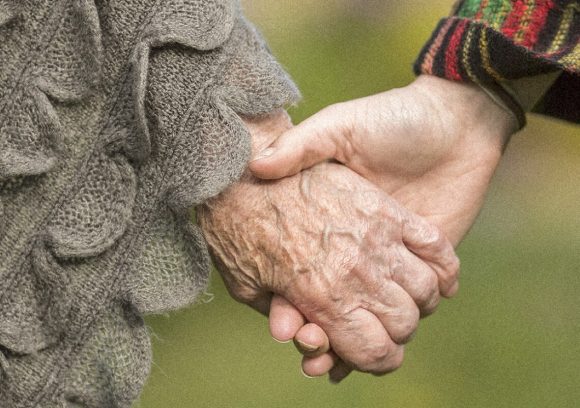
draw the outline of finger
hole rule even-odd
[[[433,269],[414,254],[405,248],[401,250],[400,256],[403,260],[400,267],[392,269],[392,279],[404,290],[408,293],[419,309],[422,317],[427,316],[435,311],[440,301],[439,284],[438,277],[436,273]]]
[[[316,164],[331,159],[344,161],[348,143],[346,143],[349,128],[346,124],[345,113],[349,110],[340,105],[334,105],[319,112],[299,125],[291,129],[278,138],[270,147],[257,154],[250,163],[249,167],[256,177],[267,179],[277,179],[295,174]]]
[[[335,363],[334,367],[330,370],[329,375],[329,381],[333,384],[339,384],[343,380],[354,370],[350,367],[343,361],[340,360]]]
[[[403,240],[406,246],[435,271],[438,277],[440,294],[445,297],[451,297],[458,291],[458,280],[460,267],[460,263],[452,245],[440,230],[422,218],[414,214],[408,213],[403,223]]]
[[[403,346],[398,345],[390,338],[381,321],[371,312],[362,308],[358,308],[342,315],[333,317],[329,325],[322,325],[330,338],[332,350],[350,366],[361,371],[379,374],[395,370],[401,363],[401,357]]]
[[[398,344],[404,344],[411,340],[418,326],[420,315],[419,309],[409,294],[395,282],[390,280],[385,282],[381,290],[384,300],[380,302],[373,302],[367,306],[368,310],[374,314],[382,323],[392,341]]]
[[[319,377],[324,375],[328,373],[333,368],[335,364],[339,359],[337,355],[332,352],[328,352],[315,357],[304,356],[302,362],[302,370],[305,375],[311,377]]]
[[[294,343],[299,352],[308,357],[315,357],[328,352],[330,347],[328,338],[324,330],[314,323],[308,323],[299,329],[294,338]]]
[[[274,295],[271,300],[269,318],[270,333],[274,339],[280,342],[288,342],[293,339],[296,334],[299,330],[306,322],[303,316],[294,305],[284,298],[278,295]]]

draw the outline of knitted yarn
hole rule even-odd
[[[456,81],[469,81],[486,84],[561,71],[560,76],[534,111],[576,123],[580,123],[580,42],[580,0],[462,0],[457,2],[451,16],[441,20],[420,53],[414,65],[415,74],[434,75]]]
[[[415,72],[440,76],[455,80],[470,80],[476,82],[487,82],[531,76],[560,69],[576,75],[580,75],[580,2],[576,0],[546,0],[524,1],[492,0],[465,0],[457,3],[453,15],[440,21],[431,38],[421,52],[415,64]]]
[[[299,92],[270,54],[257,31],[243,18],[235,0],[0,0],[0,406],[4,408],[37,407],[128,407],[138,395],[147,376],[151,357],[149,337],[141,315],[167,312],[193,303],[208,281],[209,261],[206,246],[197,226],[191,220],[191,208],[215,195],[240,177],[250,155],[250,138],[239,115],[261,116],[296,100]]]

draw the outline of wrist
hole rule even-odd
[[[435,110],[443,123],[455,131],[460,132],[473,143],[477,143],[481,147],[488,147],[495,150],[503,151],[508,142],[511,135],[519,130],[518,122],[515,116],[497,104],[486,91],[477,85],[472,83],[457,82],[428,75],[423,75],[418,77],[412,85],[418,90],[429,97]]]

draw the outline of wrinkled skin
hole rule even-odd
[[[424,75],[409,86],[361,99],[330,106],[284,134],[266,149],[259,152],[249,166],[254,174],[265,179],[274,179],[293,175],[318,163],[331,159],[338,161],[372,182],[410,210],[420,215],[441,229],[454,245],[458,244],[472,225],[481,208],[488,187],[509,137],[516,129],[516,122],[513,116],[498,106],[477,86],[459,83]],[[283,299],[275,298],[270,327],[284,326],[284,337],[294,335],[298,347],[306,356],[303,361],[303,371],[310,375],[323,375],[336,363],[337,359],[331,352],[314,358],[308,349],[328,350],[328,340],[319,326],[306,323],[300,313]],[[330,375],[338,381],[348,374],[348,368],[340,364]]]
[[[416,328],[420,315],[431,312],[439,300],[439,295],[451,296],[457,289],[458,260],[450,243],[438,229],[406,210],[371,183],[347,168],[338,164],[324,163],[296,175],[275,181],[260,181],[247,173],[240,182],[197,209],[198,218],[216,264],[232,296],[264,313],[268,312],[272,294],[281,295],[295,306],[308,321],[315,323],[327,333],[334,352],[351,367],[378,374],[389,372],[400,366],[403,358],[403,344],[409,340]],[[269,117],[248,122],[256,150],[261,150],[290,125],[284,112]]]

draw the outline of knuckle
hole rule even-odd
[[[451,286],[458,280],[460,271],[460,262],[458,257],[454,254],[446,258],[442,265],[442,269],[440,273],[442,282],[445,286]]]
[[[373,351],[368,353],[363,359],[360,363],[364,370],[372,371],[378,365],[380,365],[383,360],[387,357],[388,353],[387,349],[385,347],[381,348],[378,348]]]
[[[370,371],[374,375],[379,376],[383,376],[391,373],[397,370],[402,367],[404,360],[404,347],[400,347],[390,355],[388,359],[382,366]]]
[[[420,310],[416,307],[414,307],[412,312],[408,313],[405,319],[403,319],[399,326],[391,335],[392,339],[398,344],[404,344],[410,341],[413,337],[415,332],[417,331],[420,317]]]
[[[354,365],[361,371],[366,372],[374,372],[384,365],[384,362],[389,358],[389,354],[392,353],[392,349],[390,345],[385,342],[385,343],[379,346],[374,347],[361,354],[356,357],[356,361],[353,361]]]
[[[459,257],[455,254],[453,254],[450,258],[448,265],[448,269],[449,269],[452,276],[456,279],[458,278],[460,273],[461,263]]]
[[[434,296],[427,301],[420,307],[421,317],[426,317],[434,313],[437,309],[439,305],[441,298],[439,294],[439,290],[437,289],[435,296]]]
[[[420,220],[414,219],[418,223],[417,227],[419,235],[422,239],[425,245],[432,248],[434,250],[440,250],[444,246],[447,241],[440,229],[433,225],[429,224],[425,220]]]
[[[433,273],[428,273],[419,291],[416,301],[421,308],[422,309],[430,305],[437,304],[439,299],[439,281],[437,275]]]
[[[448,243],[447,238],[439,228],[429,223],[419,216],[412,214],[407,214],[405,218],[406,227],[411,231],[417,242],[416,245],[429,252],[433,256],[437,256],[442,253],[446,253],[446,247]]]
[[[440,251],[440,255],[438,261],[438,262],[445,272],[445,273],[450,275],[457,274],[460,268],[460,261],[457,255],[451,246],[451,244],[443,246],[445,247]]]

